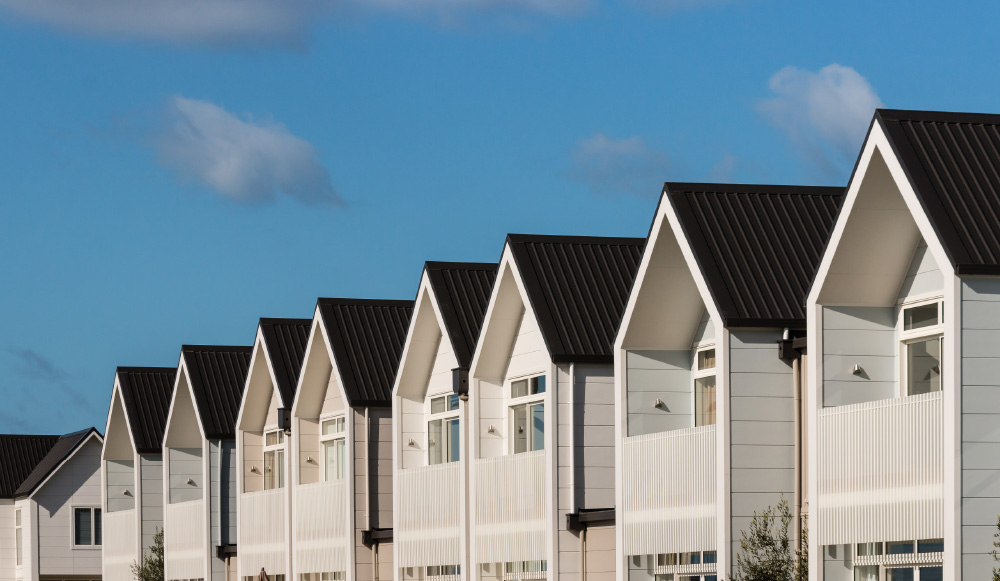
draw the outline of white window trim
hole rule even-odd
[[[431,448],[431,439],[429,426],[432,421],[459,419],[461,403],[459,399],[459,407],[453,410],[447,410],[448,399],[453,396],[457,398],[458,396],[452,392],[443,392],[427,397],[426,402],[426,413],[427,421],[425,422],[426,438],[426,462],[428,466],[437,464],[431,464],[430,458]],[[433,408],[432,401],[441,397],[445,398],[445,411],[436,413],[432,411]],[[446,445],[441,451],[442,459],[447,458],[449,450]],[[447,441],[444,435],[446,432],[444,428],[444,422],[442,422],[442,437]],[[447,464],[454,461],[441,460],[440,464]]]
[[[275,452],[280,451],[284,452],[282,464],[286,464],[288,455],[286,442],[288,438],[284,431],[275,426],[266,426],[263,431],[262,466],[264,469],[262,490],[279,490],[288,484],[287,480],[288,476],[287,466],[281,465],[283,485],[270,488],[266,488],[267,480],[266,467],[267,463],[264,459],[269,452]],[[279,443],[271,445],[267,445],[267,436],[273,433],[277,433],[280,439]]]
[[[717,376],[718,361],[719,353],[713,340],[694,344],[692,356],[691,402],[692,416],[692,427],[702,427],[697,425],[697,380],[707,377]],[[698,357],[700,353],[710,350],[715,351],[715,366],[702,370],[698,370]],[[718,409],[718,391],[716,391],[716,409]],[[718,386],[718,380],[716,377],[716,386]],[[716,425],[714,423],[703,425]],[[717,422],[718,416],[715,417]]]
[[[102,506],[88,505],[70,505],[70,545],[72,550],[102,550],[103,544],[103,526],[104,514],[102,510],[102,544],[94,544],[96,534],[94,512],[96,510],[101,510]],[[90,526],[91,530],[91,539],[92,543],[89,545],[76,545],[75,514],[77,509],[89,509],[91,512]]]
[[[320,482],[334,482],[341,479],[333,480],[329,479],[326,473],[327,469],[327,464],[323,448],[324,443],[339,440],[344,440],[345,460],[345,471],[344,480],[347,480],[347,474],[346,465],[349,461],[348,457],[349,453],[347,442],[348,423],[346,414],[342,413],[337,413],[320,417],[318,426],[319,430],[319,447],[320,463],[321,467],[320,472]],[[323,423],[337,419],[343,419],[343,431],[332,434],[323,435]]]
[[[509,434],[508,442],[507,446],[508,454],[512,455],[516,453],[514,450],[515,445],[514,422],[513,408],[528,405],[539,403],[546,404],[546,397],[551,389],[549,379],[545,371],[538,371],[508,378],[504,383],[504,396],[507,401],[506,410],[506,423]],[[536,377],[545,377],[545,392],[516,397],[511,396],[512,384],[518,381],[525,380],[529,380]],[[528,449],[528,452],[537,451]],[[547,425],[544,429],[548,429]]]
[[[907,368],[907,348],[911,344],[938,337],[944,339],[945,327],[943,320],[944,314],[944,297],[939,293],[931,293],[908,298],[899,304],[896,325],[898,340],[897,354],[898,358],[898,374],[897,397],[909,397],[908,388],[909,380]],[[907,331],[904,330],[905,311],[911,308],[923,306],[938,303],[938,321],[936,325],[929,326]]]

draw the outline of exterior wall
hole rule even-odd
[[[356,518],[355,543],[356,581],[374,580],[373,564],[377,551],[362,544],[362,530],[379,528],[389,528],[393,527],[392,508],[392,423],[391,410],[384,408],[368,408],[368,422],[366,426],[364,408],[353,409],[355,442],[354,449],[355,481],[355,498],[354,507]],[[391,543],[379,547],[377,553],[380,575],[384,570],[390,580],[394,575],[392,548]]]
[[[372,569],[373,557],[369,548],[362,543],[362,531],[369,529],[369,485],[368,480],[372,467],[369,445],[369,435],[365,419],[364,408],[349,410],[353,414],[354,440],[353,460],[354,464],[354,497],[352,505],[355,513],[355,529],[352,533],[354,540],[355,577],[354,581],[369,581],[373,579]]]
[[[429,415],[429,400],[433,397],[452,393],[452,370],[458,365],[450,342],[447,338],[442,338],[439,342],[423,397],[413,399],[406,397],[400,398],[401,419],[401,432],[400,449],[402,461],[401,465],[405,469],[426,466],[428,444],[427,423]],[[418,444],[414,446],[407,445],[411,438]]]
[[[912,297],[943,290],[943,276],[937,264],[929,250],[926,243],[921,239],[916,249],[912,260],[899,291],[899,298]]]
[[[777,341],[782,338],[779,330],[740,330],[730,330],[729,379],[731,422],[731,472],[730,477],[732,565],[734,571],[741,533],[747,530],[755,512],[777,504],[783,497],[791,506],[795,500],[795,447],[794,382],[791,364],[778,358]]]
[[[823,363],[822,408],[891,398],[897,395],[898,372],[897,368],[896,307],[824,307],[822,313]],[[853,368],[857,363],[863,370],[860,375],[853,375]]]
[[[854,581],[854,576],[852,556],[852,549],[850,545],[829,545],[823,547],[822,563],[823,565],[823,581]]]
[[[161,454],[144,454],[140,457],[141,511],[141,530],[143,555],[147,554],[153,543],[153,538],[158,530],[162,529],[164,525],[163,486],[163,463]]]
[[[204,467],[202,460],[202,448],[168,448],[169,459],[168,496],[167,502],[171,504],[202,499],[205,483],[203,476]],[[189,478],[193,484],[188,483]]]
[[[235,442],[230,440],[209,442],[210,466],[210,507],[211,546],[213,553],[210,557],[213,580],[223,581],[226,570],[226,562],[214,555],[214,548],[219,546],[235,544],[237,539],[236,526],[237,521],[236,484],[236,457]]]
[[[37,525],[37,540],[25,535],[25,546],[32,542],[37,548],[37,555],[31,562],[37,564],[37,575],[82,575],[100,577],[102,573],[102,558],[101,547],[75,548],[73,544],[73,507],[101,508],[101,465],[102,443],[95,438],[91,438],[33,495],[29,503],[32,519]]]
[[[15,510],[13,501],[6,499],[0,499],[0,581],[14,581],[15,577],[16,554],[15,551]]]
[[[692,350],[677,351],[626,351],[627,436],[631,436],[662,432],[694,426],[693,407],[693,386],[691,373]],[[661,407],[654,407],[657,398],[665,404]]]
[[[586,547],[584,563],[587,581],[614,581],[616,573],[615,538],[615,526],[597,526],[586,529]]]
[[[106,475],[105,479],[107,490],[107,513],[127,510],[135,509],[135,469],[133,461],[109,460],[106,463]]]

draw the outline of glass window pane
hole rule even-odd
[[[914,549],[913,545],[913,541],[903,541],[899,542],[886,542],[886,552],[891,555],[896,554],[912,554]]]
[[[943,568],[940,566],[933,566],[931,567],[919,567],[919,575],[920,581],[943,581]]]
[[[336,418],[322,422],[322,435],[330,435],[342,433],[344,430],[344,426],[345,418]]]
[[[331,481],[340,480],[344,478],[344,463],[345,439],[338,439],[322,443],[325,469],[324,471],[325,481]]]
[[[447,421],[447,429],[448,449],[447,462],[454,462],[459,460],[460,450],[460,427],[458,419],[452,419]]]
[[[285,468],[285,462],[284,458],[285,454],[284,450],[278,450],[276,453],[276,460],[277,488],[283,488],[285,485],[285,476],[284,472]]]
[[[544,449],[544,404],[540,403],[532,406],[532,423],[531,446],[532,451]]]
[[[906,568],[891,568],[886,570],[886,581],[914,581],[914,568],[904,567]]]
[[[928,553],[943,552],[944,547],[944,543],[943,539],[928,539],[924,540],[919,540],[917,544],[917,553]]]
[[[545,376],[539,376],[531,379],[531,394],[540,394],[546,392],[546,380]]]
[[[511,383],[511,397],[514,398],[521,397],[529,395],[528,390],[528,380],[519,380]]]
[[[938,303],[924,305],[906,308],[904,310],[904,330],[911,330],[938,325]]]
[[[336,450],[336,457],[337,465],[336,478],[339,480],[343,480],[346,476],[346,442],[343,438],[335,441],[334,446]]]
[[[447,396],[447,411],[453,411],[459,409],[459,395],[454,394]]]
[[[707,377],[699,378],[695,380],[695,426],[715,425],[716,421],[716,376],[709,376]]]
[[[436,397],[431,399],[431,413],[440,413],[445,411],[445,397]]]
[[[707,349],[697,353],[697,370],[703,370],[715,368],[715,349]]]
[[[941,337],[935,338],[908,344],[906,348],[907,360],[908,395],[915,395],[939,391],[941,390]]]
[[[16,559],[16,565],[22,565],[23,557],[23,550],[22,529],[19,528],[15,530]]]
[[[275,466],[275,451],[269,451],[264,453],[263,457],[264,471],[264,490],[270,490],[275,488],[276,479]]]
[[[91,532],[91,509],[78,508],[74,510],[74,537],[76,545],[92,545]]]
[[[443,459],[442,450],[444,443],[442,431],[442,420],[433,420],[428,423],[428,465],[434,465],[442,463]]]
[[[95,545],[102,545],[102,516],[101,509],[95,507],[94,512],[94,531]]]
[[[528,410],[526,405],[511,407],[512,417],[512,428],[513,448],[515,454],[528,451],[528,420],[527,416]]]
[[[265,446],[272,446],[277,444],[277,432],[268,432],[265,436]]]
[[[862,543],[857,545],[857,556],[874,556],[882,554],[882,542],[876,543]]]
[[[854,581],[878,581],[879,577],[879,567],[876,565],[872,566],[854,567]]]
[[[21,526],[22,522],[21,521],[21,510],[19,509],[15,511],[15,526]]]
[[[717,563],[717,555],[716,551],[703,551],[703,562],[707,564],[710,563]]]

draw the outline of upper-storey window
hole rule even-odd
[[[541,375],[514,380],[510,382],[510,396],[511,400],[510,415],[511,450],[513,454],[544,449],[545,420],[544,415],[544,397],[546,390],[546,377]]]
[[[264,490],[270,490],[285,487],[285,435],[283,430],[273,430],[265,433],[265,442],[263,462],[264,466]]]
[[[431,419],[428,423],[428,464],[433,465],[458,461],[460,450],[459,398],[457,394],[452,394],[431,398],[430,403]]]
[[[321,425],[320,443],[323,460],[322,481],[344,480],[346,470],[346,420],[344,416],[322,420]]]
[[[694,369],[693,373],[695,414],[694,412],[695,426],[715,425],[716,420],[716,351],[714,345],[697,349],[695,353]]]
[[[899,332],[901,347],[902,363],[901,368],[902,378],[901,385],[905,387],[902,395],[915,395],[939,391],[942,387],[941,378],[941,371],[943,348],[943,305],[939,297],[930,300],[904,305],[900,309]]]
[[[21,509],[15,509],[15,538],[16,560],[15,562],[16,566],[22,566],[23,558],[23,544],[22,521],[22,513]]]

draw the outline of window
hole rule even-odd
[[[940,391],[942,387],[941,380],[941,372],[943,341],[943,310],[940,298],[904,306],[900,309],[899,329],[902,355],[902,374],[905,390],[901,395],[916,395]]]
[[[285,574],[268,574],[267,577],[270,581],[285,581]],[[252,576],[244,576],[242,581],[258,581],[259,577],[259,574]]]
[[[716,567],[717,557],[716,551],[695,551],[697,552],[673,553],[656,555],[655,581],[717,581]]]
[[[300,581],[343,581],[345,578],[345,572],[339,572],[305,573],[299,575]]]
[[[459,405],[459,399],[457,395],[452,394],[444,396],[435,397],[430,400],[431,414],[432,419],[428,423],[428,464],[433,465],[458,461],[460,450],[460,427],[458,415]]]
[[[326,481],[343,480],[346,474],[346,420],[343,416],[321,421],[321,433],[320,438],[323,461],[322,480]]]
[[[87,546],[100,546],[102,543],[102,529],[101,508],[73,508],[74,520],[74,545],[78,547]]]
[[[544,415],[544,395],[546,391],[546,379],[544,375],[516,380],[510,383],[510,396],[514,404],[510,408],[510,420],[511,450],[513,454],[544,449],[545,420]]]
[[[15,530],[16,566],[22,566],[23,560],[23,544],[22,521],[22,513],[21,509],[15,509]]]
[[[940,581],[943,577],[942,561],[944,545],[943,539],[914,540],[867,543],[856,545],[854,573],[854,581]]]
[[[547,560],[534,560],[528,561],[504,562],[504,570],[503,579],[545,579],[547,575]]]
[[[715,369],[716,352],[714,346],[697,349],[695,356],[695,369],[693,373],[694,383],[694,426],[714,425],[716,421],[716,373]]]
[[[456,576],[460,575],[460,567],[457,565],[449,565],[447,566],[428,566],[426,569],[426,575],[428,578],[437,577],[441,577]]]
[[[285,435],[283,430],[273,430],[265,433],[264,462],[264,490],[269,490],[281,488],[285,487]]]

